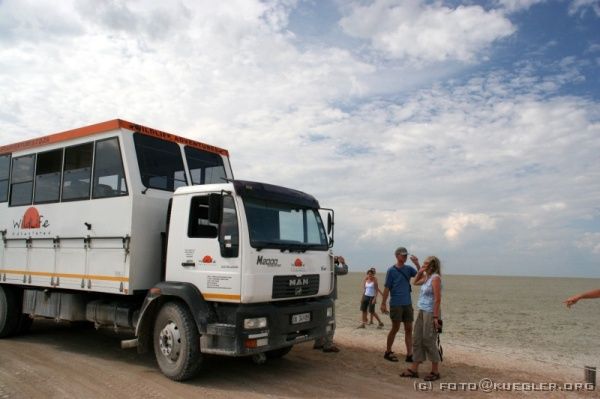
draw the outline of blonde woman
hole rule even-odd
[[[438,348],[438,332],[441,328],[440,316],[441,312],[442,287],[441,274],[441,264],[438,258],[434,256],[430,256],[426,258],[421,268],[418,258],[412,254],[410,259],[418,269],[417,275],[414,280],[414,285],[421,285],[421,289],[418,304],[418,315],[414,326],[413,341],[413,364],[401,374],[402,377],[417,378],[419,377],[418,369],[420,364],[429,359],[432,363],[431,372],[423,378],[426,381],[434,381],[440,379],[439,366],[441,359],[441,354]]]

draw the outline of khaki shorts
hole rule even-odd
[[[403,305],[397,306],[390,307],[390,317],[392,321],[399,321],[407,323],[409,322],[413,322],[414,318],[414,313],[412,305]]]

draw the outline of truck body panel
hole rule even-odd
[[[92,165],[98,165],[100,160],[93,159],[87,168],[89,173],[85,179],[89,193],[86,197],[74,200],[61,198],[61,201],[39,202],[34,198],[24,205],[13,205],[9,196],[0,205],[0,218],[4,244],[0,249],[0,282],[45,287],[56,287],[87,291],[113,293],[125,295],[150,288],[161,279],[161,249],[160,234],[165,228],[165,218],[168,202],[172,195],[171,191],[149,188],[142,182],[134,135],[152,131],[152,138],[164,135],[178,137],[127,122],[118,120],[26,142],[22,144],[0,147],[0,156],[8,150],[19,149],[9,154],[12,160],[35,154],[46,154],[61,150],[63,160],[66,150],[111,140],[116,143],[122,165],[122,175],[103,176],[91,185]],[[222,159],[224,174],[231,179],[227,151],[179,137],[178,141],[193,145],[195,149],[205,146]],[[119,185],[114,180],[121,177],[125,186],[123,195],[114,196],[96,195],[96,189]],[[61,179],[63,196],[66,192],[67,167],[65,162]],[[188,184],[189,170],[182,174],[182,185]],[[169,141],[180,150],[183,165],[183,145]],[[32,191],[38,187],[34,181]],[[98,155],[96,150],[91,158]]]

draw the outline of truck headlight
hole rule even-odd
[[[265,317],[260,317],[258,318],[252,318],[244,319],[244,329],[251,329],[266,328],[267,326],[267,318]]]
[[[333,315],[333,307],[328,307],[327,309],[327,313],[326,313],[328,318],[332,317]]]

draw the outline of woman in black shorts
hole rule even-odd
[[[375,268],[368,269],[367,275],[363,281],[363,296],[362,294],[360,309],[362,313],[362,322],[358,328],[365,328],[367,321],[367,310],[371,316],[371,322],[368,324],[373,324],[373,318],[377,319],[379,329],[383,328],[384,325],[381,320],[375,312],[375,307],[377,294],[381,292],[378,287],[378,283],[375,274]]]

